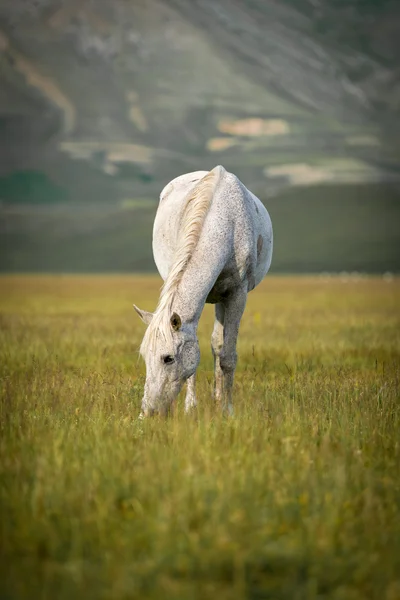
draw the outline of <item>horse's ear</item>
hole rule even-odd
[[[176,313],[174,312],[171,317],[170,322],[171,326],[174,331],[179,331],[182,325],[182,322],[180,316]]]
[[[143,322],[147,325],[149,325],[153,317],[153,313],[143,310],[139,309],[136,305],[133,304],[133,306],[135,310]]]

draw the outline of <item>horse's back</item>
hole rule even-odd
[[[268,212],[260,200],[246,188],[242,182],[233,174],[222,169],[222,175],[219,181],[203,226],[205,247],[212,239],[214,248],[216,239],[226,254],[226,247],[230,245],[229,254],[232,264],[238,265],[242,278],[249,274],[250,281],[249,290],[261,281],[269,269],[272,253],[272,226]],[[173,263],[174,255],[177,244],[181,217],[189,193],[208,172],[203,170],[179,176],[172,181],[162,190],[153,230],[153,252],[156,265],[161,276],[165,280]],[[228,263],[224,271],[229,272],[233,266]],[[220,275],[224,277],[223,268]]]

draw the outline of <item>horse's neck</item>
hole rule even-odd
[[[189,322],[195,324],[196,328],[208,295],[209,294],[225,263],[226,248],[218,249],[213,246],[207,253],[207,233],[209,232],[204,231],[198,244],[177,288],[174,298],[173,305],[173,311],[179,314],[183,322]]]
[[[179,314],[184,323],[193,323],[196,327],[200,317],[208,294],[214,282],[211,282],[209,277],[205,278],[203,273],[194,273],[194,277],[190,277],[185,273],[175,294],[173,305],[173,310]]]

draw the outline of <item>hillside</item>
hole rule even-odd
[[[3,0],[0,6],[1,89],[0,94],[1,154],[1,174],[27,169],[43,171],[70,191],[70,199],[87,199],[88,193],[95,200],[126,195],[126,178],[132,194],[158,191],[160,183],[186,170],[222,163],[256,185],[264,186],[267,178],[273,187],[280,186],[279,179],[294,180],[302,170],[303,182],[346,178],[361,180],[389,178],[397,173],[400,88],[397,69],[400,54],[395,33],[400,22],[400,15],[395,2],[338,2],[298,0],[274,1],[196,0],[127,0],[78,0]]]
[[[34,240],[16,225],[19,213],[21,222],[41,222],[46,210],[55,232],[64,224],[54,216],[68,213],[67,223],[80,222],[80,212],[94,204],[100,216],[136,201],[154,203],[166,182],[182,172],[222,165],[234,172],[265,201],[287,188],[324,184],[366,184],[399,182],[400,86],[398,74],[400,50],[396,39],[400,16],[396,1],[357,0],[330,2],[326,0],[247,1],[231,0],[112,0],[3,0],[0,5],[0,215],[8,244],[1,268],[43,264],[31,258],[25,263],[18,260],[20,244],[39,244],[48,234],[37,226]],[[98,261],[91,248],[81,250],[90,253],[89,265]],[[57,248],[72,234],[67,226]],[[140,235],[133,222],[132,236]],[[102,228],[92,232],[101,239]],[[132,243],[119,249],[128,253]],[[65,265],[74,271],[74,261]]]
[[[375,273],[400,272],[400,189],[386,184],[354,184],[343,186],[316,185],[310,188],[289,189],[272,198],[264,199],[272,218],[274,230],[274,252],[271,272],[370,272]],[[127,202],[111,207],[89,204],[72,208],[67,204],[37,207],[17,206],[4,209],[0,226],[0,271],[29,272],[141,272],[155,271],[151,243],[151,231],[157,203],[144,200]]]

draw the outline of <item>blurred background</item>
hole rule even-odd
[[[190,170],[209,169],[220,163],[236,174],[266,205],[273,219],[275,237],[274,272],[359,272],[382,273],[400,271],[400,43],[400,8],[397,0],[76,0],[0,0],[0,270],[10,272],[131,272],[155,270],[151,249],[151,230],[161,188],[171,179]]]

